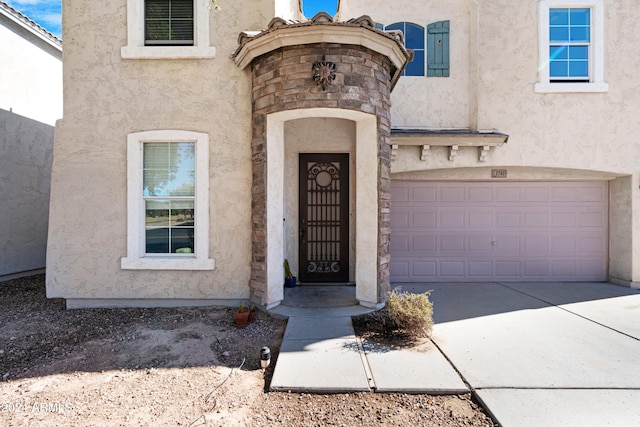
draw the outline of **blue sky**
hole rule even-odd
[[[303,12],[306,17],[312,17],[320,11],[324,11],[329,13],[330,15],[334,15],[337,7],[337,0],[302,0],[303,8]]]
[[[61,0],[5,0],[8,4],[28,17],[58,37],[61,38]],[[337,6],[337,0],[303,0],[303,11],[306,17],[313,17],[318,11],[325,11],[333,15]],[[222,5],[227,0],[221,0]],[[100,1],[98,0],[85,0],[88,1]]]
[[[53,34],[60,38],[61,36],[61,0],[4,0],[6,3],[43,27]],[[94,0],[86,0],[90,1]]]

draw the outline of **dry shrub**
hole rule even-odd
[[[418,294],[400,291],[396,289],[389,293],[389,297],[387,303],[387,309],[390,317],[396,329],[412,337],[430,337],[433,325],[433,306],[429,298],[430,291]]]

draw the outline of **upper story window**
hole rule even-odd
[[[127,256],[121,259],[121,269],[210,270],[214,268],[214,260],[209,258],[209,143],[207,134],[180,130],[157,130],[129,134],[127,149]]]
[[[145,45],[193,45],[194,41],[194,4],[193,0],[145,0]]]
[[[573,81],[580,82],[589,82],[589,65],[591,33],[590,14],[591,10],[587,8],[550,8],[549,13],[549,73],[551,82]]]
[[[399,30],[403,32],[405,48],[414,52],[414,57],[412,61],[408,63],[402,75],[405,76],[425,76],[425,34],[424,27],[410,22],[400,22],[386,26],[384,30]]]
[[[129,59],[165,59],[214,58],[216,52],[215,47],[210,45],[210,36],[209,19],[210,13],[209,4],[210,0],[127,0],[127,45],[121,48],[121,57]]]
[[[539,8],[540,20],[539,27],[540,65],[538,70],[540,79],[535,88],[536,92],[601,92],[609,90],[604,78],[604,13],[602,0],[541,0]]]

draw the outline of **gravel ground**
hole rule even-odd
[[[361,393],[322,395],[266,392],[274,364],[264,371],[260,368],[260,347],[269,346],[275,363],[286,322],[259,312],[256,322],[243,329],[232,327],[231,309],[223,307],[156,309],[111,309],[65,310],[63,300],[45,298],[44,275],[0,282],[0,426],[131,426],[140,425],[169,426],[395,426],[493,426],[492,420],[468,396],[441,396]]]

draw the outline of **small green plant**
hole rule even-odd
[[[410,336],[415,337],[427,337],[431,335],[433,324],[433,306],[429,298],[430,290],[424,293],[416,294],[401,291],[399,288],[389,293],[389,297],[387,303],[387,309],[391,320],[396,328]]]
[[[247,308],[244,304],[241,303],[238,307],[237,312],[239,313],[243,313],[249,310]]]
[[[292,279],[293,277],[289,264],[288,259],[285,259],[284,261],[285,279]]]

